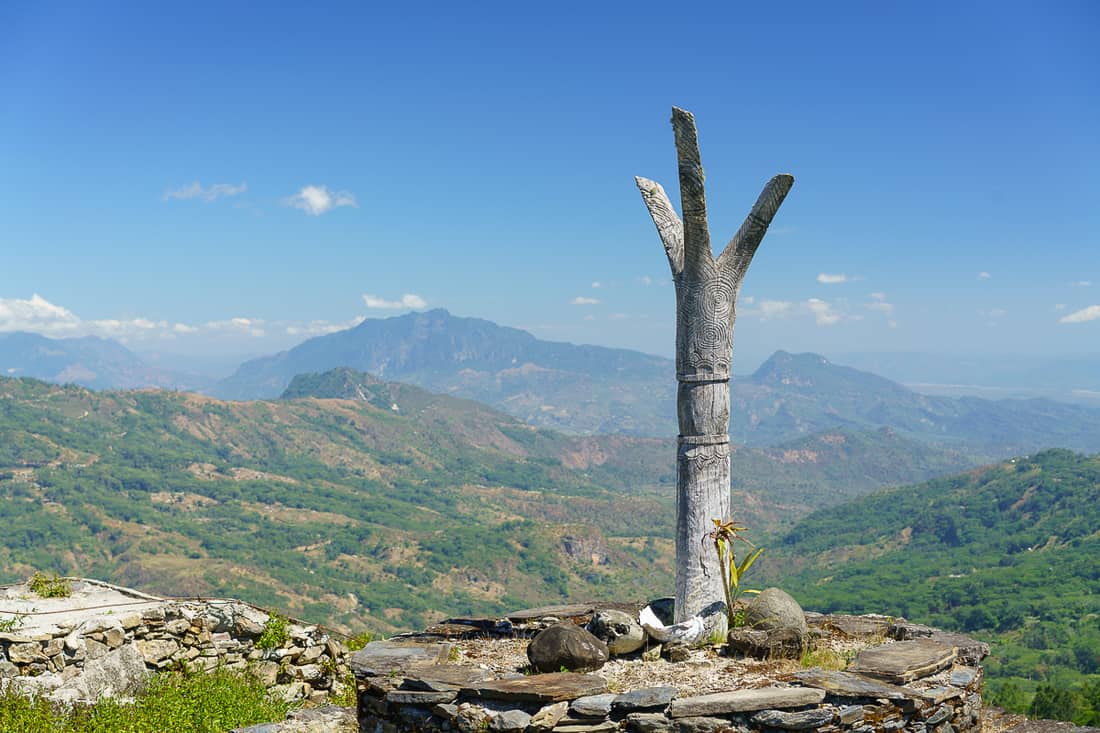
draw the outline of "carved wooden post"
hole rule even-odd
[[[702,539],[712,527],[711,520],[730,515],[729,385],[736,298],[746,270],[769,225],[793,183],[793,177],[782,173],[769,181],[748,216],[716,261],[713,255],[707,223],[703,175],[693,114],[673,107],[672,120],[677,152],[683,222],[678,218],[663,188],[655,182],[638,176],[635,180],[660,236],[670,263],[676,294],[677,325],[676,338],[677,404],[678,414],[676,576],[675,621],[686,620],[712,602],[724,600],[717,559]]]

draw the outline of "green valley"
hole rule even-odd
[[[943,628],[960,630],[992,642],[993,653],[986,663],[990,700],[1024,711],[1037,699],[1038,715],[1051,718],[1052,690],[1068,691],[1057,698],[1074,712],[1055,716],[1096,724],[1100,719],[1100,537],[1100,456],[1084,456],[1064,450],[1051,450],[948,478],[876,493],[809,515],[769,549],[773,580],[782,566],[782,583],[809,609],[829,611],[889,613]]]

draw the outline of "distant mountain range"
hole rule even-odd
[[[491,404],[530,424],[584,434],[617,433],[633,435],[674,435],[674,366],[670,360],[633,351],[539,340],[527,332],[475,318],[456,317],[440,309],[385,319],[369,319],[353,328],[308,340],[288,351],[244,363],[233,375],[217,384],[212,393],[221,398],[239,400],[278,397],[298,373],[323,372],[342,365],[389,380],[407,382],[435,391],[474,399]]]
[[[151,366],[116,341],[93,336],[55,339],[24,332],[0,333],[0,375],[12,377],[31,377],[57,383],[73,383],[96,389],[122,389],[156,387],[171,389],[197,390],[209,387],[213,381],[200,376]]]
[[[613,434],[662,437],[676,435],[674,365],[671,360],[634,351],[543,341],[523,331],[475,318],[456,317],[441,309],[367,321],[353,328],[312,339],[279,354],[247,361],[231,376],[215,384],[148,366],[115,342],[92,338],[53,340],[27,334],[0,336],[0,361],[11,373],[102,388],[155,386],[206,391],[224,399],[241,400],[279,397],[299,374],[320,373],[342,367],[489,404],[529,424],[575,434]],[[977,460],[990,460],[1056,446],[1085,451],[1100,451],[1100,409],[1041,399],[992,400],[919,394],[891,380],[832,363],[819,355],[777,352],[750,375],[733,379],[730,436],[736,444],[771,447],[830,430],[873,431],[886,427],[906,438],[966,453]]]
[[[541,341],[527,333],[478,319],[455,317],[441,309],[381,320],[367,320],[354,328],[309,340],[286,352],[248,362],[213,390],[224,399],[270,398],[281,394],[296,375],[341,366],[488,403],[530,424],[581,434],[613,433],[662,437],[676,433],[674,365],[671,360],[630,351]],[[737,443],[760,446],[773,445],[839,427],[861,431],[887,427],[918,440],[956,447],[989,459],[1051,447],[1100,451],[1100,410],[1046,400],[990,400],[922,395],[876,375],[833,364],[817,354],[794,354],[779,351],[751,375],[733,379],[730,436]]]

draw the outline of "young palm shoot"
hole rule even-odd
[[[742,593],[756,593],[760,591],[741,589],[741,579],[763,552],[763,548],[756,548],[746,539],[738,534],[748,528],[734,524],[733,520],[712,519],[714,527],[711,532],[707,534],[705,539],[710,539],[716,551],[720,570],[727,611],[728,624],[731,629],[734,625],[735,614],[734,603]],[[734,544],[735,540],[739,540],[747,544],[751,549],[748,555],[738,564]]]

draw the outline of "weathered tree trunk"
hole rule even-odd
[[[730,516],[729,386],[736,298],[746,270],[771,221],[793,183],[792,175],[776,175],[766,186],[742,226],[717,259],[713,255],[707,223],[703,175],[693,114],[673,107],[672,122],[678,159],[683,223],[679,219],[661,185],[640,176],[635,180],[664,245],[675,285],[677,318],[676,345],[676,367],[678,384],[678,413],[676,579],[675,615],[677,623],[693,616],[708,604],[725,598],[717,558],[703,539],[713,526],[711,520]]]

